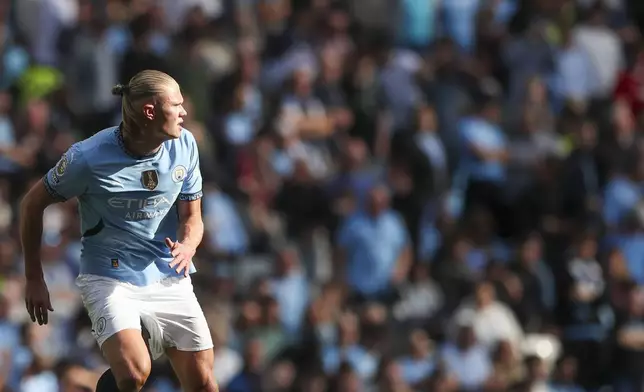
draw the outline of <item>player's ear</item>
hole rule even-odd
[[[153,120],[155,117],[155,107],[152,103],[148,103],[143,106],[143,113],[144,117],[148,120]]]

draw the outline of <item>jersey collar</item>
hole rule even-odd
[[[115,130],[115,134],[118,144],[122,151],[132,158],[139,160],[151,158],[156,156],[160,153],[161,149],[151,154],[145,155],[137,155],[133,153],[126,148],[125,143],[123,137],[122,128],[123,124],[122,121]]]

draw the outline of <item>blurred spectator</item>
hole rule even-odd
[[[360,334],[358,322],[356,315],[351,313],[347,313],[342,315],[339,321],[338,332],[338,340],[337,344],[324,347],[322,353],[322,361],[325,372],[342,375],[342,362],[345,361],[355,371],[357,376],[364,380],[368,380],[376,374],[377,369],[378,359],[368,352],[366,348],[360,345]]]
[[[602,370],[606,364],[608,354],[605,340],[608,332],[614,325],[614,315],[607,302],[606,284],[602,267],[597,260],[597,246],[596,239],[591,235],[587,235],[580,238],[573,250],[566,267],[567,273],[561,285],[562,293],[568,296],[567,300],[562,300],[562,319],[564,344],[568,346],[566,351],[578,359],[580,367],[580,383],[586,387],[597,382],[597,378],[603,376]]]
[[[644,353],[641,339],[643,338],[642,331],[639,325],[642,315],[642,293],[640,289],[635,286],[631,286],[629,292],[627,309],[619,313],[617,326],[615,332],[615,338],[617,342],[617,351],[615,354],[615,368],[618,374],[617,389],[626,391],[636,389],[641,385],[641,360],[640,356]]]
[[[302,324],[304,313],[309,302],[309,288],[307,284],[305,273],[301,268],[296,247],[288,247],[280,251],[276,259],[276,273],[274,277],[271,281],[271,292],[275,297],[280,307],[281,314],[280,319],[287,333],[295,333],[299,332]]]
[[[538,236],[534,235],[527,238],[519,247],[518,262],[513,270],[517,277],[521,288],[521,293],[515,309],[518,318],[526,331],[537,332],[552,321],[553,312],[557,303],[556,294],[556,284],[554,276],[548,263],[543,260],[542,241]]]
[[[346,218],[339,231],[338,246],[336,261],[336,273],[346,274],[349,286],[355,292],[357,301],[377,299],[392,302],[395,287],[405,280],[411,264],[411,251],[407,233],[403,223],[398,215],[389,208],[389,192],[382,184],[371,189],[368,198],[366,209]]]
[[[475,297],[473,301],[465,301],[455,312],[453,318],[453,325],[457,326],[465,324],[470,325],[475,334],[477,342],[491,350],[497,344],[502,340],[508,340],[512,345],[514,349],[518,349],[522,336],[523,332],[511,310],[505,305],[496,300],[494,288],[489,282],[480,282],[475,290]],[[452,332],[457,329],[451,329]]]
[[[613,92],[616,85],[620,70],[625,66],[625,57],[622,50],[619,37],[607,24],[607,16],[602,2],[597,2],[587,10],[585,20],[577,27],[573,33],[574,39],[577,44],[587,52],[593,65],[594,70],[593,75],[598,79],[592,94],[593,98],[603,99],[609,97]]]
[[[426,381],[433,373],[436,367],[436,361],[433,344],[425,332],[421,330],[414,330],[410,336],[409,342],[411,350],[411,356],[401,358],[397,361],[400,368],[401,378],[404,382],[411,386],[420,386],[420,383]]]
[[[451,342],[447,343],[443,349],[442,357],[447,371],[454,376],[460,387],[466,390],[476,390],[484,388],[488,379],[492,374],[492,363],[486,349],[477,342],[474,330],[471,324],[471,320],[459,320],[459,323],[455,325],[456,339]]]
[[[555,76],[553,90],[556,101],[559,105],[572,101],[579,102],[587,102],[591,99],[594,86],[597,80],[594,74],[595,70],[587,53],[578,43],[574,41],[571,31],[564,31],[563,44],[556,56],[555,61]]]
[[[409,321],[415,324],[422,325],[435,318],[443,307],[444,300],[444,296],[441,289],[429,275],[429,266],[422,264],[416,264],[412,267],[409,282],[400,287],[400,301],[395,304],[393,308],[393,314],[396,319],[400,321]]]

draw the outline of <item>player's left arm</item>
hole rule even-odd
[[[179,225],[176,242],[167,237],[166,242],[174,259],[169,265],[179,273],[183,272],[186,277],[189,273],[192,259],[202,239],[204,231],[204,227],[202,218],[201,199],[203,197],[202,180],[199,163],[199,157],[197,145],[192,135],[189,135],[190,150],[190,165],[187,169],[187,171],[177,203],[179,219]]]
[[[194,249],[198,247],[202,239],[204,231],[204,226],[202,218],[201,199],[194,200],[178,200],[179,226],[178,239],[181,243]]]
[[[178,205],[179,225],[176,242],[169,238],[166,238],[166,244],[172,253],[173,259],[169,266],[175,269],[177,273],[183,273],[185,277],[190,273],[192,258],[194,257],[197,248],[201,242],[204,231],[204,227],[201,215],[201,198],[193,200],[179,200]]]

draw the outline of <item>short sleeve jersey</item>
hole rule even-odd
[[[176,239],[179,222],[178,212],[176,204],[177,200],[197,200],[203,196],[197,144],[192,134],[183,128],[179,138],[164,142],[159,150],[152,155],[141,157],[132,156],[125,148],[119,127],[113,127],[101,131],[89,138],[73,145],[43,179],[45,187],[54,198],[60,201],[78,197],[82,235],[81,274],[92,274],[109,277],[143,287],[169,276],[178,276],[168,265],[172,257],[164,241],[166,237]],[[191,273],[196,269],[191,265]]]

